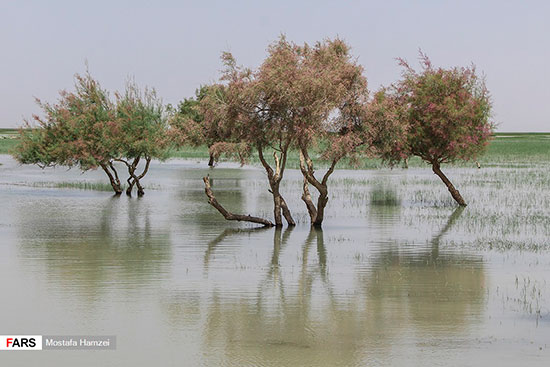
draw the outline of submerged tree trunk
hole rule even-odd
[[[137,191],[138,197],[144,196],[144,189],[140,181],[147,173],[151,162],[151,157],[147,156],[145,157],[146,161],[146,165],[145,165],[144,169],[140,175],[136,175],[136,170],[140,161],[140,155],[133,160],[132,164],[130,164],[126,161],[121,159],[119,161],[125,163],[128,169],[129,176],[130,176],[127,180],[128,184],[128,188],[126,190],[126,195],[130,196],[133,189],[134,185],[137,187]]]
[[[328,188],[327,183],[330,176],[334,171],[335,166],[339,159],[340,158],[335,158],[320,182],[315,178],[314,173],[313,163],[308,154],[306,149],[302,148],[300,151],[300,168],[304,177],[302,199],[306,205],[310,217],[311,223],[314,227],[321,227],[324,219],[324,211],[328,201]],[[317,190],[319,194],[317,201],[317,207],[313,202],[309,189],[309,184],[313,185]]]
[[[275,225],[270,221],[266,219],[258,217],[254,217],[249,215],[245,215],[235,214],[228,211],[217,201],[211,189],[210,181],[208,176],[202,178],[205,185],[205,193],[209,200],[208,199],[209,204],[215,208],[228,220],[245,221],[254,223],[261,224],[267,227],[271,227]]]
[[[122,191],[122,189],[118,174],[112,163],[112,162],[107,163],[109,164],[103,163],[100,164],[101,167],[107,175],[109,177],[110,183],[115,193],[116,196],[121,195]]]
[[[268,164],[263,155],[263,150],[261,146],[257,147],[259,155],[259,158],[267,173],[270,189],[269,190],[273,197],[274,207],[274,214],[275,226],[280,227],[283,225],[282,218],[284,217],[290,227],[296,225],[286,202],[281,194],[279,189],[281,180],[282,180],[284,171],[286,164],[287,153],[289,144],[288,144],[283,148],[281,150],[281,159],[274,151],[273,155],[275,162],[275,170]]]
[[[441,170],[440,168],[440,164],[437,162],[433,162],[432,165],[432,169],[435,174],[438,175],[447,187],[452,196],[455,200],[460,206],[465,206],[467,205],[463,198],[459,192]]]
[[[144,195],[144,189],[140,181],[147,173],[150,165],[151,159],[151,157],[147,156],[146,159],[146,164],[142,173],[138,176],[133,175],[136,182],[138,196],[140,196],[140,197]]]

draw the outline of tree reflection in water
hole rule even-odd
[[[456,337],[467,330],[483,310],[485,276],[481,260],[456,253],[440,250],[440,241],[459,218],[463,209],[457,209],[442,228],[427,244],[411,250],[401,248],[398,243],[381,245],[368,261],[368,266],[361,266],[353,271],[356,284],[352,287],[353,291],[341,291],[337,287],[344,273],[337,269],[330,269],[327,263],[331,257],[326,245],[323,230],[311,228],[301,245],[296,265],[282,263],[283,253],[287,262],[291,257],[300,231],[296,229],[270,229],[273,233],[273,248],[255,292],[236,294],[218,289],[203,297],[195,297],[194,308],[203,333],[202,347],[209,364],[221,364],[254,363],[258,365],[301,365],[307,364],[320,366],[361,365],[369,361],[382,361],[390,358],[394,344],[403,342],[414,332],[417,339],[430,343]],[[213,251],[226,237],[243,235],[243,230],[226,230],[206,247],[204,265],[207,269]],[[329,244],[329,250],[338,251],[337,245]],[[180,295],[179,300],[185,299],[185,295]],[[248,234],[254,230],[244,230]]]

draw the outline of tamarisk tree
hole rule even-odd
[[[222,79],[225,83],[225,88],[223,108],[210,109],[210,116],[205,115],[205,120],[212,119],[218,121],[224,131],[231,132],[231,140],[212,145],[221,154],[226,153],[245,157],[255,149],[260,161],[267,174],[268,181],[274,204],[274,221],[276,226],[283,226],[283,216],[290,226],[294,226],[295,222],[289,208],[280,191],[280,186],[286,167],[289,150],[295,138],[295,120],[292,115],[293,111],[292,85],[294,81],[295,70],[299,67],[300,59],[297,46],[291,44],[283,37],[268,47],[268,56],[257,71],[238,67],[234,58],[230,53],[224,53],[222,57],[225,67]],[[273,161],[266,156],[272,151]]]
[[[357,149],[365,143],[363,139],[364,121],[362,114],[368,95],[366,78],[362,74],[364,69],[354,62],[350,54],[348,45],[339,38],[318,43],[313,48],[306,45],[296,49],[300,60],[294,74],[291,92],[293,102],[290,110],[295,126],[295,142],[300,154],[300,169],[304,177],[302,198],[308,211],[313,226],[321,226],[324,219],[325,208],[328,202],[328,180],[341,158],[357,154]],[[320,179],[316,177],[311,151],[318,152],[321,158],[329,162],[329,167]],[[309,190],[311,184],[318,192],[317,204],[315,205]]]
[[[426,55],[419,53],[423,69],[418,73],[405,61],[399,58],[400,65],[404,67],[403,77],[393,88],[394,97],[398,100],[404,110],[403,121],[407,126],[408,131],[406,148],[409,154],[417,156],[430,164],[434,173],[444,182],[455,201],[461,206],[467,205],[460,193],[441,170],[441,165],[459,160],[473,160],[484,150],[490,139],[494,126],[489,120],[491,113],[490,97],[483,79],[476,75],[475,66],[446,69],[434,67]]]
[[[116,103],[110,100],[108,93],[87,73],[83,76],[75,75],[75,92],[62,91],[56,104],[37,102],[44,112],[44,117],[33,116],[38,125],[34,127],[28,122],[20,132],[20,142],[13,155],[22,164],[36,164],[43,168],[58,165],[72,167],[76,166],[84,171],[100,168],[105,172],[116,195],[120,195],[123,190],[120,178],[114,163],[121,162],[125,164],[129,173],[127,195],[136,185],[138,195],[141,196],[145,193],[140,181],[148,171],[152,158],[165,159],[167,152],[166,132],[167,126],[163,106],[153,90],[140,91],[134,83],[128,83],[125,93],[116,95]],[[139,162],[145,160],[145,166],[141,173],[137,173]]]
[[[27,120],[24,128],[20,129],[20,136],[19,143],[14,152],[14,158],[22,164],[36,164],[42,168],[59,165],[72,167],[76,166],[85,171],[100,167],[105,172],[116,195],[122,194],[122,189],[118,173],[113,163],[118,158],[118,153],[112,139],[118,133],[116,110],[107,93],[87,72],[84,76],[75,75],[75,92],[62,91],[56,104],[41,103],[40,99],[36,101],[43,111],[43,117],[33,116],[38,126],[32,126]]]
[[[129,176],[127,180],[128,184],[126,194],[130,196],[134,186],[136,186],[138,196],[144,196],[144,189],[140,181],[147,174],[152,158],[166,159],[168,155],[168,142],[167,133],[168,127],[166,114],[162,101],[157,97],[156,90],[145,88],[142,92],[133,81],[127,83],[126,90],[123,95],[117,94],[117,101],[116,105],[117,117],[116,134],[111,137],[119,156],[115,160],[124,163],[127,167]],[[141,161],[145,161],[143,169],[138,174],[138,167]]]
[[[176,147],[181,147],[187,145],[198,147],[196,146],[206,145],[209,149],[209,160],[208,165],[212,167],[219,157],[219,153],[214,145],[221,142],[230,140],[231,136],[230,132],[224,131],[223,126],[218,119],[223,115],[218,109],[223,108],[224,98],[224,85],[220,84],[204,85],[195,91],[195,97],[185,99],[179,103],[170,121],[171,128],[169,134]]]

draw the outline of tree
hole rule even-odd
[[[364,106],[368,98],[367,81],[363,75],[363,68],[352,59],[349,46],[339,38],[317,43],[314,48],[306,45],[297,49],[299,59],[298,68],[292,76],[293,80],[291,94],[290,112],[295,124],[295,143],[300,153],[300,169],[304,177],[302,199],[305,203],[313,226],[321,226],[324,219],[324,213],[328,200],[328,180],[340,160],[347,156],[356,155],[359,147],[365,144],[364,135]],[[313,160],[309,152],[317,150],[321,158],[329,162],[329,167],[320,180],[316,177]],[[310,184],[318,191],[317,206],[313,202],[309,189]]]
[[[154,89],[145,88],[143,93],[133,81],[128,81],[124,95],[117,94],[116,110],[117,114],[116,126],[117,126],[116,134],[110,137],[118,154],[115,160],[124,163],[128,170],[128,186],[126,190],[127,195],[131,195],[132,189],[136,185],[138,196],[144,196],[144,189],[140,181],[147,173],[152,159],[156,158],[162,160],[168,158],[168,140],[167,136],[168,124],[164,106],[158,97]],[[136,173],[141,160],[145,160],[144,168],[140,174]]]
[[[180,102],[170,122],[171,127],[170,132],[171,138],[177,147],[187,145],[196,146],[206,145],[209,149],[209,160],[208,164],[212,168],[224,150],[215,144],[230,142],[232,133],[228,131],[224,131],[223,126],[219,119],[223,114],[216,110],[224,107],[224,100],[225,86],[221,84],[212,84],[203,86],[196,90],[195,97],[187,98]],[[245,161],[245,156],[240,159]]]
[[[209,86],[202,86],[195,91],[195,97],[186,98],[179,103],[170,119],[170,129],[169,134],[173,143],[178,147],[189,145],[197,147],[205,144],[210,147],[207,141],[207,132],[203,123],[204,119],[203,115],[199,109],[199,105],[201,100],[207,93]],[[208,165],[213,166],[215,161],[213,155],[210,154]]]
[[[116,110],[107,93],[88,72],[83,76],[75,75],[75,92],[61,91],[59,101],[53,105],[36,100],[43,111],[45,117],[32,116],[39,126],[33,128],[29,122],[25,120],[25,128],[20,129],[20,142],[14,152],[14,158],[22,164],[36,164],[42,167],[62,165],[71,167],[76,166],[85,171],[101,167],[108,177],[114,192],[117,196],[123,192],[118,174],[113,163],[118,155],[112,140],[118,131]]]
[[[446,69],[433,67],[427,56],[420,53],[422,68],[420,72],[415,71],[405,60],[399,59],[400,65],[404,67],[402,79],[393,86],[393,95],[404,110],[403,123],[407,125],[408,134],[405,148],[409,155],[416,155],[430,164],[434,173],[444,182],[455,201],[461,206],[466,206],[466,202],[459,192],[441,170],[441,165],[459,160],[474,160],[485,148],[495,127],[489,120],[491,113],[491,103],[489,94],[483,79],[476,75],[475,66]]]
[[[231,134],[229,139],[216,143],[213,147],[219,154],[228,153],[246,157],[254,148],[257,152],[259,159],[266,172],[273,199],[275,226],[283,226],[282,217],[291,226],[296,224],[280,191],[280,184],[284,175],[289,150],[295,137],[291,106],[294,101],[286,97],[293,81],[293,72],[300,62],[296,47],[282,38],[268,47],[268,56],[257,71],[238,67],[234,58],[230,53],[223,53],[222,58],[225,68],[221,81],[225,83],[223,102],[208,110],[210,114],[205,116],[205,120],[214,121],[222,130]],[[267,151],[273,151],[273,166],[266,157]]]
[[[77,166],[84,171],[101,167],[108,177],[116,195],[122,194],[122,186],[114,162],[121,162],[125,164],[129,172],[127,194],[130,195],[135,184],[139,197],[145,193],[140,181],[148,171],[152,157],[162,159],[166,157],[168,146],[166,136],[167,123],[163,107],[154,90],[145,89],[142,93],[134,82],[128,82],[125,94],[116,94],[116,103],[111,100],[107,91],[101,88],[98,82],[88,72],[83,76],[75,75],[75,92],[61,91],[59,101],[53,105],[37,101],[44,113],[44,117],[34,116],[34,120],[38,123],[38,127],[31,127],[30,123],[26,122],[26,129],[20,129],[20,143],[16,148],[14,156],[21,164],[36,164],[43,168],[49,166]],[[135,173],[141,160],[145,160],[145,167],[141,173]]]
[[[339,161],[345,157],[355,158],[361,148],[368,149],[388,145],[387,140],[394,137],[397,120],[387,118],[380,122],[367,111],[368,93],[366,79],[363,75],[363,68],[357,64],[350,54],[348,45],[340,39],[321,41],[312,47],[306,44],[299,46],[282,37],[268,47],[268,56],[257,71],[239,68],[231,54],[223,54],[226,67],[222,80],[226,81],[222,114],[211,114],[221,126],[233,134],[231,143],[221,142],[226,152],[235,147],[237,142],[256,149],[261,163],[266,171],[274,201],[275,225],[282,225],[281,212],[291,225],[290,211],[280,193],[279,188],[286,165],[289,149],[296,148],[300,154],[300,169],[304,177],[302,198],[308,211],[313,226],[321,226],[328,199],[328,180]],[[316,178],[312,152],[319,154],[320,158],[329,162],[329,168],[320,179]],[[274,168],[269,164],[264,154],[266,150],[274,150]],[[316,205],[309,190],[310,184],[319,192]],[[204,111],[217,110],[213,108]]]

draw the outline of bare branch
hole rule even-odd
[[[210,181],[209,176],[205,176],[203,179],[205,186],[205,194],[207,195],[209,204],[215,208],[223,215],[226,220],[230,220],[243,221],[261,224],[267,227],[271,227],[275,225],[269,220],[263,218],[255,217],[248,215],[244,215],[234,214],[226,210],[216,199],[211,189]]]
[[[274,179],[277,180],[279,179],[281,173],[280,162],[279,158],[276,152],[273,152],[273,156],[275,161],[275,174]]]

